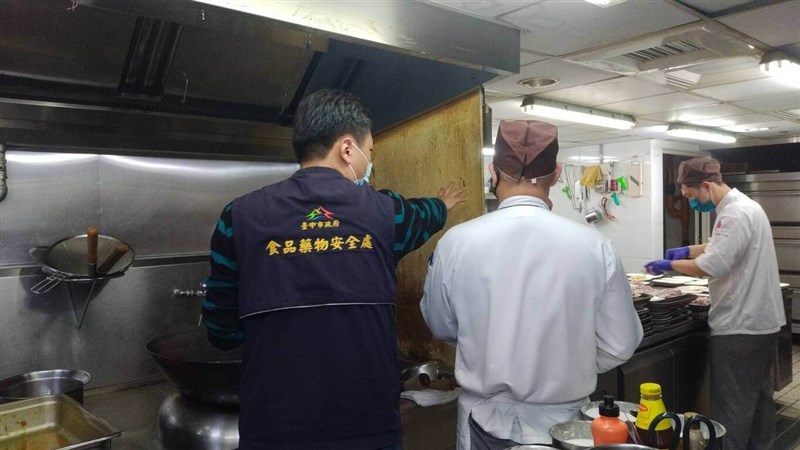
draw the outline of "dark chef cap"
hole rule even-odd
[[[556,170],[556,159],[559,147],[557,138],[558,132],[557,127],[549,123],[531,120],[519,120],[515,121],[500,121],[495,147],[494,164],[502,172],[515,179],[523,178],[532,179],[550,174]]]
[[[705,181],[712,182],[716,182],[721,181],[720,163],[712,158],[702,157],[686,160],[681,162],[679,168],[677,182],[679,184],[687,184],[689,185],[698,184]]]

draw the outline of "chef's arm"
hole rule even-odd
[[[643,337],[643,329],[639,318],[631,300],[632,296],[631,289],[621,262],[615,250],[608,245],[608,259],[607,263],[608,283],[602,298],[598,300],[595,316],[595,324],[597,348],[596,357],[596,369],[598,373],[602,373],[621,365],[631,357],[639,345]]]
[[[688,247],[690,252],[689,257],[693,259],[698,257],[699,256],[704,253],[707,244],[703,244],[699,245],[692,245]]]
[[[693,259],[686,259],[684,260],[680,260],[672,261],[672,270],[679,272],[683,274],[691,276],[700,277],[708,276],[696,263]],[[691,246],[694,247],[700,247],[702,246]]]

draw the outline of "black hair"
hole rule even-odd
[[[344,91],[323,89],[314,92],[306,97],[299,103],[294,120],[293,147],[297,159],[299,163],[318,158],[325,158],[336,140],[346,134],[352,134],[360,145],[371,132],[371,122],[366,105],[355,95]]]

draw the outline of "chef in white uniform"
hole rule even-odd
[[[694,276],[709,276],[710,307],[708,322],[711,333],[710,347],[711,359],[711,404],[712,418],[726,426],[725,449],[771,449],[775,434],[775,411],[771,370],[775,358],[778,332],[786,322],[781,293],[777,260],[769,220],[760,205],[736,189],[732,189],[722,181],[719,163],[711,158],[694,158],[681,162],[677,179],[682,193],[693,209],[702,212],[716,211],[717,215],[710,240],[705,244],[669,249],[665,259],[652,261],[645,266],[650,273],[658,274],[671,270]]]
[[[556,161],[558,146],[556,126],[538,121],[502,121],[499,127],[493,163],[489,166],[493,188],[500,203],[498,210],[451,228],[440,240],[430,261],[420,306],[426,323],[437,338],[456,346],[455,377],[464,390],[459,400],[458,449],[502,449],[519,444],[552,443],[547,430],[555,423],[579,419],[580,409],[596,386],[597,375],[620,365],[631,357],[644,335],[633,304],[630,286],[618,255],[610,241],[594,229],[551,212],[550,189],[557,181],[562,167]]]

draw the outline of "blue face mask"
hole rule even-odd
[[[353,147],[357,149],[364,159],[367,160],[367,165],[365,173],[363,177],[359,179],[355,179],[354,183],[359,186],[363,186],[368,185],[370,176],[372,171],[373,163],[367,159],[363,152],[353,143]],[[356,178],[356,174],[352,166],[350,166],[352,173],[353,171],[354,178]]]
[[[697,197],[689,200],[689,206],[693,209],[699,212],[703,213],[710,212],[715,210],[715,206],[713,202],[709,200],[705,202],[700,202]]]

